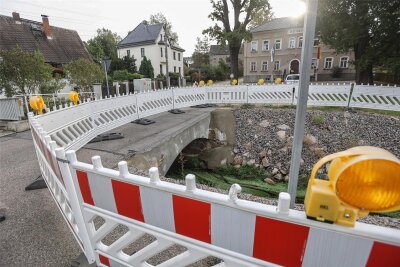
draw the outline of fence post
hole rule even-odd
[[[62,175],[64,179],[65,186],[69,199],[72,211],[74,217],[78,227],[79,235],[82,241],[84,249],[84,253],[86,256],[89,263],[95,262],[95,257],[94,250],[91,243],[85,223],[78,197],[71,174],[70,170],[69,165],[72,161],[76,160],[76,156],[74,151],[67,151],[68,160],[65,159],[66,154],[64,148],[56,148],[55,150],[56,156],[60,169]]]
[[[296,90],[295,92],[295,86],[293,86],[292,91],[292,105],[294,105],[295,94]]]
[[[246,102],[248,105],[249,101],[249,89],[247,84],[246,86],[247,91],[246,98]]]
[[[351,83],[350,92],[348,100],[347,109],[349,109],[351,100],[352,98],[352,96],[354,88],[354,83]]]

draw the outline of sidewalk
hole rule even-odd
[[[6,219],[0,223],[0,267],[25,266],[69,266],[81,253],[80,249],[50,194],[49,189],[43,189],[25,192],[24,188],[40,175],[38,163],[34,150],[30,130],[0,138],[0,202],[6,209]]]

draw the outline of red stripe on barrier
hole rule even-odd
[[[285,266],[301,266],[309,232],[309,228],[307,227],[280,221],[257,216],[256,221],[253,252],[253,256],[263,260]]]
[[[210,224],[210,219],[211,205],[208,203],[173,195],[173,201],[174,217],[176,233],[199,240],[204,242],[211,243]]]
[[[400,247],[379,242],[374,242],[373,246],[368,259],[366,266],[369,267],[396,267],[400,266]]]
[[[90,187],[88,179],[87,173],[82,171],[77,170],[76,172],[79,185],[83,200],[86,203],[94,206],[94,203]]]
[[[99,259],[101,263],[107,266],[110,266],[110,263],[108,258],[104,256],[99,254]]]
[[[144,222],[144,217],[143,215],[140,195],[140,190],[139,186],[115,180],[112,180],[112,186],[116,205],[118,213],[122,215],[139,221]]]

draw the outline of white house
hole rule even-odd
[[[138,69],[144,56],[148,59],[150,59],[154,70],[154,74],[156,78],[159,74],[166,74],[166,57],[165,35],[162,23],[150,25],[147,21],[143,21],[133,30],[129,32],[127,36],[117,45],[118,57],[122,58],[125,56],[134,56]],[[183,53],[185,50],[176,45],[168,47],[168,67],[170,73],[178,73],[183,77]]]

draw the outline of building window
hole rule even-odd
[[[257,52],[257,50],[258,42],[256,41],[252,41],[251,44],[251,52]]]
[[[263,62],[262,65],[262,71],[267,71],[268,69],[268,62]]]
[[[340,60],[340,68],[348,68],[348,65],[349,57],[345,56],[346,57],[341,57]]]
[[[182,54],[178,53],[178,61],[181,61],[181,55]]]
[[[318,66],[318,59],[316,58],[312,58],[311,67],[311,69],[316,69]]]
[[[130,57],[130,50],[127,50],[127,57]]]
[[[290,37],[289,39],[289,43],[288,48],[295,48],[295,44],[296,42],[295,37]]]
[[[280,68],[280,61],[275,61],[274,64],[274,71],[278,71]]]
[[[302,48],[303,42],[303,37],[302,36],[298,38],[298,47],[301,48]]]
[[[265,51],[269,50],[269,40],[265,40],[264,39],[263,44],[262,50]]]
[[[314,39],[313,47],[314,46],[315,47],[319,46],[320,42],[319,43],[319,39]]]
[[[181,67],[179,67],[179,73],[181,76]]]
[[[250,69],[251,72],[256,72],[256,62],[251,62]]]
[[[173,52],[173,60],[176,60],[176,52]]]
[[[163,57],[163,48],[161,47],[160,49],[161,57]]]
[[[176,66],[174,66],[174,73],[176,73]]]
[[[280,39],[276,39],[275,42],[275,50],[280,50],[281,48],[281,44],[282,40]]]
[[[145,48],[141,48],[141,57],[144,57],[145,55]]]
[[[327,57],[326,59],[325,57],[324,64],[324,69],[331,69],[333,65],[333,58],[331,57]]]
[[[163,73],[163,69],[161,63],[160,65],[160,72],[161,76]]]

